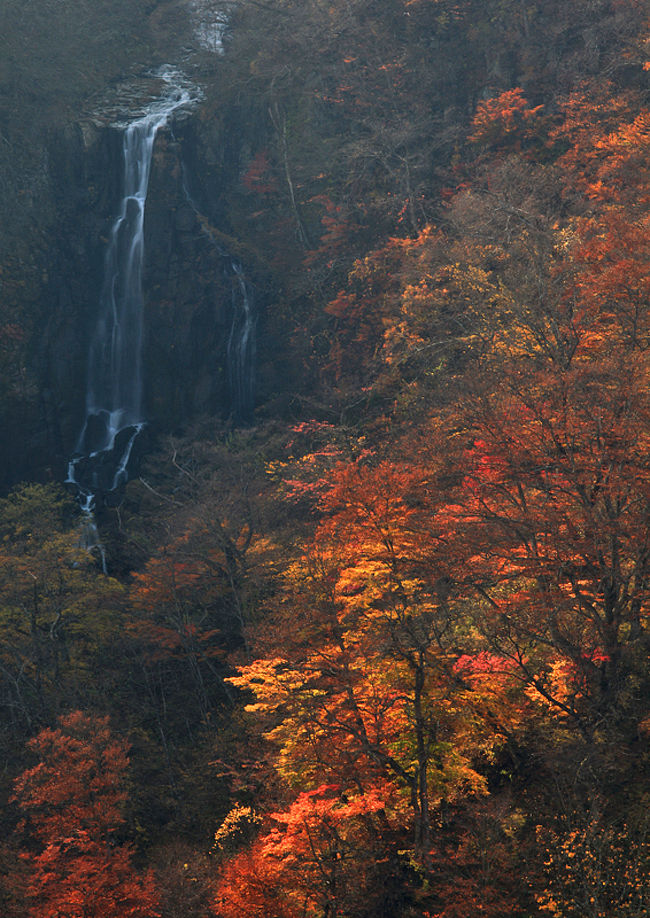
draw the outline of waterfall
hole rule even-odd
[[[233,261],[231,267],[233,272],[232,319],[227,349],[227,355],[232,413],[235,421],[247,421],[251,419],[254,407],[254,379],[256,344],[256,317],[254,306],[253,291],[246,279],[240,265]]]
[[[136,441],[144,426],[142,366],[143,304],[142,275],[144,259],[144,216],[154,143],[158,131],[176,110],[194,100],[180,73],[168,69],[158,73],[166,88],[161,97],[150,103],[138,117],[125,124],[116,124],[122,131],[123,173],[123,196],[118,214],[112,226],[105,256],[103,280],[96,324],[89,349],[85,420],[73,455],[68,464],[67,482],[75,487],[82,510],[91,515],[98,496],[109,494],[128,480],[129,466]]]

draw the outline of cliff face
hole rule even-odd
[[[228,414],[229,397],[226,366],[226,350],[232,316],[232,272],[230,255],[214,236],[205,213],[212,209],[211,203],[193,198],[197,182],[185,160],[193,148],[193,136],[190,127],[172,124],[157,137],[145,217],[145,272],[144,279],[145,313],[144,369],[146,415],[160,429],[173,429],[197,414]]]
[[[16,234],[9,238],[2,266],[3,294],[3,347],[0,351],[6,383],[0,402],[4,435],[0,448],[0,485],[5,488],[22,479],[50,477],[61,480],[83,422],[89,341],[96,319],[107,239],[121,194],[122,158],[120,130],[99,119],[65,125],[43,138],[41,164],[32,186],[29,220],[15,221]],[[237,254],[229,251],[220,232],[214,228],[223,218],[223,189],[236,178],[237,152],[219,150],[220,141],[213,128],[208,131],[196,112],[186,112],[159,131],[155,145],[145,216],[144,321],[144,352],[145,413],[153,431],[176,430],[197,415],[230,415],[233,389],[227,373],[227,351],[241,290]]]
[[[120,152],[114,134],[91,125],[68,124],[37,138],[39,169],[20,176],[25,202],[8,213],[2,234],[3,386],[1,408],[4,432],[0,455],[0,483],[5,487],[19,480],[45,475],[58,476],[77,418],[79,400],[83,398],[86,344],[89,316],[101,272],[102,242],[116,190],[114,163]],[[9,335],[7,326],[16,332]]]

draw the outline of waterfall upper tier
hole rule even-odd
[[[175,112],[185,107],[190,108],[202,98],[202,91],[181,71],[169,65],[165,65],[155,71],[131,77],[115,86],[95,101],[89,114],[92,120],[123,130],[137,121],[164,114],[171,103]]]

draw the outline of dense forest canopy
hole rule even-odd
[[[75,123],[75,112],[121,81],[164,62],[183,62],[204,93],[194,113],[197,157],[228,176],[213,212],[196,204],[203,234],[247,265],[263,307],[256,414],[249,425],[206,415],[159,435],[119,502],[97,514],[108,573],[80,536],[81,511],[46,472],[5,492],[0,501],[0,744],[3,755],[2,912],[11,918],[334,918],[544,918],[643,918],[650,913],[650,669],[649,146],[650,7],[643,0],[245,0],[230,7],[220,54],[192,49],[192,20],[184,3],[6,2],[0,14],[0,138],[6,196],[16,214],[5,224],[0,359],[0,410],[7,414],[40,397],[30,366],[40,325],[33,302],[57,209],[32,158],[50,125]],[[38,173],[24,205],[18,181]]]

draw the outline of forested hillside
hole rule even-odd
[[[0,723],[2,816],[0,912],[8,918],[639,918],[650,915],[650,243],[649,5],[643,0],[245,0],[231,7],[221,54],[187,51],[189,27],[177,4],[114,5],[120,35],[146,14],[153,29],[136,53],[151,57],[180,48],[203,92],[193,155],[214,169],[187,190],[207,241],[244,265],[260,303],[256,409],[251,419],[204,413],[155,431],[137,474],[97,516],[106,572],[76,502],[46,470],[0,497]],[[0,412],[18,399],[37,315],[29,307],[34,266],[12,254],[10,297],[0,304]],[[76,44],[56,71],[72,108],[126,74],[111,50],[119,38],[100,30],[115,71],[75,78]],[[54,119],[65,114],[11,67],[0,76]],[[26,209],[24,230],[11,251],[28,250],[33,211]],[[215,208],[206,206],[211,182],[228,173]],[[21,141],[0,124],[4,146],[19,151]]]

